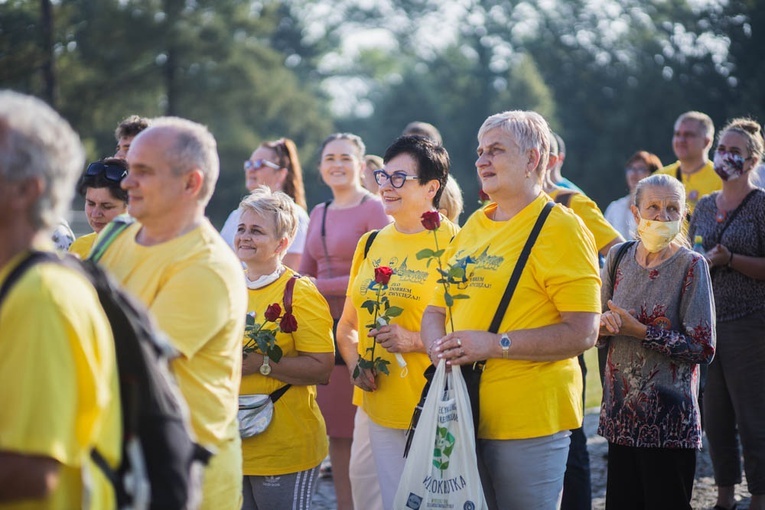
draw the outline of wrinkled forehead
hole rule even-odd
[[[682,194],[679,189],[673,187],[660,185],[647,185],[643,187],[639,198],[641,202],[637,205],[646,205],[650,203],[662,203],[667,204],[674,203],[677,205],[681,204],[685,201],[685,197]]]

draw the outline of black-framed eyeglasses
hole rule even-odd
[[[100,162],[94,162],[89,165],[86,170],[85,175],[92,177],[103,175],[105,179],[113,182],[120,183],[127,175],[129,171],[122,166]]]
[[[373,172],[374,178],[376,182],[379,186],[383,186],[388,181],[390,181],[392,187],[396,188],[400,188],[409,180],[418,180],[419,176],[409,175],[402,171],[396,171],[390,174],[381,169]]]
[[[263,159],[258,159],[254,160],[246,160],[243,166],[245,171],[252,170],[257,170],[262,168],[266,166],[275,170],[279,170],[281,167],[277,164],[267,160]]]

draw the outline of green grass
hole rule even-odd
[[[594,347],[585,352],[585,361],[587,368],[585,403],[585,409],[599,408],[601,403],[602,392],[599,374],[597,353],[597,349]]]

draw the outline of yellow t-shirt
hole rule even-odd
[[[84,235],[76,239],[69,247],[69,252],[73,253],[83,260],[87,258],[98,236],[97,232],[92,232],[92,233]]]
[[[707,161],[701,170],[689,175],[681,173],[681,182],[685,185],[687,203],[689,214],[693,213],[696,203],[704,196],[714,191],[722,189],[722,179],[714,172],[714,166],[712,161]],[[658,173],[670,175],[677,178],[680,162],[678,161],[659,170]]]
[[[328,444],[325,423],[316,401],[316,385],[292,385],[275,404],[272,422],[264,432],[256,436],[242,440],[244,475],[268,476],[299,472],[315,467],[325,458],[328,452]],[[299,352],[316,353],[334,353],[334,343],[332,334],[333,322],[327,302],[308,278],[300,278],[295,283],[293,294],[293,312],[298,324],[297,330],[289,334],[277,332],[276,341],[283,351],[283,357],[297,357]],[[248,313],[255,312],[255,323],[262,324],[265,310],[271,303],[278,303],[284,311],[283,299],[286,283],[295,273],[288,269],[277,281],[258,290],[249,290]],[[256,373],[242,377],[241,394],[269,394],[286,384],[274,378]],[[275,327],[271,322],[267,327]]]
[[[361,237],[354,254],[347,293],[357,311],[359,326],[359,337],[358,352],[370,360],[370,353],[366,350],[373,345],[373,339],[366,334],[375,316],[361,306],[364,301],[376,299],[376,291],[369,286],[374,283],[374,268],[381,266],[391,267],[394,272],[389,282],[386,294],[391,305],[403,308],[403,313],[390,321],[410,331],[420,332],[422,313],[436,290],[437,264],[432,262],[427,267],[427,260],[417,260],[416,254],[426,248],[435,249],[435,240],[432,232],[427,230],[412,234],[405,234],[397,231],[393,223],[380,230],[365,259],[364,250],[369,233]],[[373,355],[389,361],[390,375],[378,374],[376,378],[377,390],[373,392],[354,391],[354,403],[361,406],[373,422],[381,426],[396,429],[407,429],[410,423],[413,410],[420,398],[425,381],[423,373],[430,363],[426,354],[417,352],[402,354],[408,365],[404,373],[393,355],[378,344]],[[444,249],[457,232],[459,228],[441,215],[441,227],[437,230],[439,248]]]
[[[607,221],[595,202],[584,194],[580,193],[573,193],[570,198],[568,207],[578,215],[582,220],[587,229],[593,234],[595,240],[597,251],[601,250],[620,236],[619,232]],[[556,188],[548,195],[554,200],[562,190]]]
[[[115,508],[113,489],[98,467],[90,461],[90,450],[95,446],[113,467],[118,466],[121,455],[121,414],[114,345],[111,329],[94,290],[82,275],[56,264],[42,263],[29,268],[12,288],[0,308],[0,399],[0,450],[52,458],[60,463],[59,484],[50,497],[44,500],[0,504],[0,510],[77,509],[83,506],[83,475],[86,471],[93,481],[93,489],[90,495],[92,508]],[[0,285],[10,272],[28,253],[16,257],[0,270]]]
[[[240,262],[210,223],[206,219],[199,227],[181,236],[158,245],[148,247],[137,244],[135,238],[141,227],[139,223],[130,226],[112,242],[100,262],[109,270],[124,287],[146,305],[162,330],[182,355],[170,364],[190,410],[192,427],[200,443],[218,448],[230,448],[229,441],[238,441],[237,416],[242,354],[241,347],[247,303],[246,289]],[[232,508],[236,504],[235,495],[241,492],[241,477],[228,477]],[[203,508],[223,508],[220,501],[208,500],[208,494],[204,494]],[[215,462],[207,467],[205,477],[216,477],[210,470],[231,468]],[[231,455],[231,461],[237,463],[236,469],[241,470],[241,458]]]
[[[580,218],[567,208],[556,205],[547,219],[532,250],[517,287],[499,328],[500,332],[537,328],[559,323],[561,312],[600,312],[599,294],[600,283],[595,245],[592,235],[584,226]],[[486,439],[517,439],[538,437],[581,426],[583,416],[581,372],[576,357],[554,362],[488,359],[480,384],[480,419],[478,437]],[[488,217],[496,208],[496,204],[491,204],[473,214],[444,254],[450,264],[466,264],[469,283],[462,292],[470,295],[469,299],[456,300],[452,308],[455,330],[488,330],[501,298],[532,227],[548,199],[547,195],[542,194],[509,221],[494,222]],[[436,292],[432,301],[433,305],[447,309],[442,293]]]

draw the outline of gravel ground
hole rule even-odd
[[[597,410],[593,409],[586,414],[584,424],[588,437],[588,449],[590,454],[593,498],[592,503],[592,510],[603,510],[605,502],[606,478],[606,461],[607,445],[606,440],[596,434],[598,416]],[[692,507],[696,510],[711,510],[716,502],[716,488],[714,484],[712,467],[705,441],[704,448],[698,453],[696,476],[693,494]],[[319,480],[318,489],[313,501],[313,510],[335,510],[334,488],[331,478],[324,478]],[[738,510],[749,510],[749,495],[745,483],[737,487]]]

